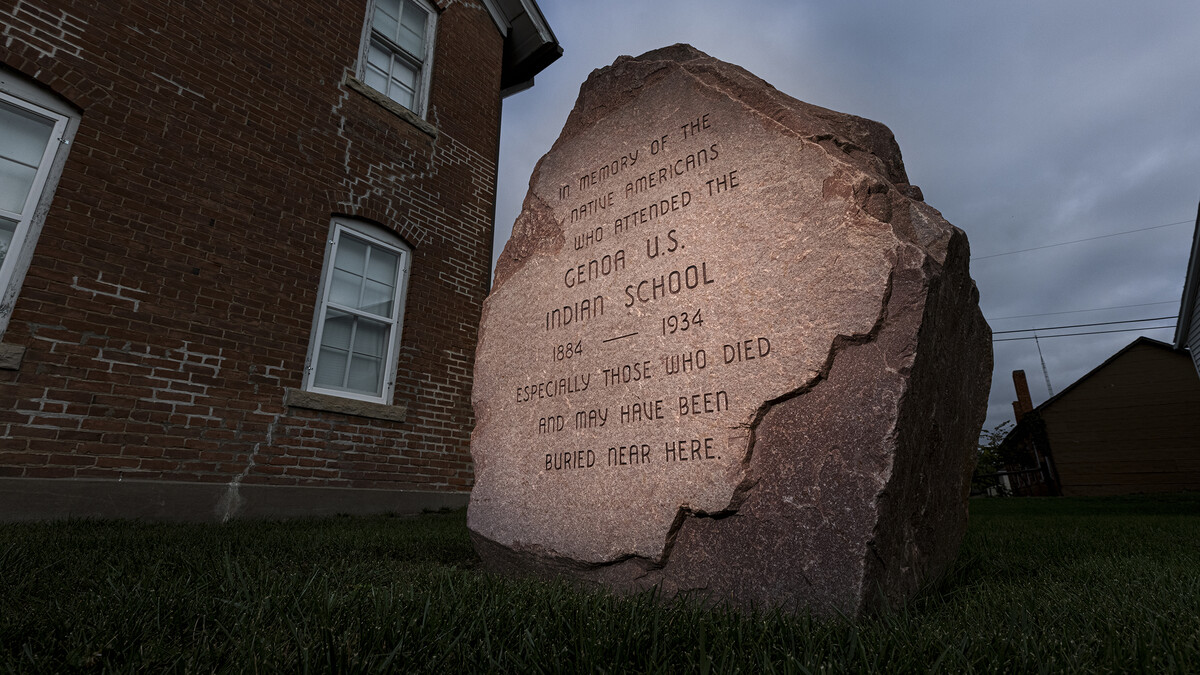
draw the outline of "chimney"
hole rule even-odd
[[[1017,396],[1017,401],[1012,402],[1017,423],[1026,414],[1032,411],[1033,407],[1025,373],[1023,370],[1014,370],[1012,374],[1015,389]]]

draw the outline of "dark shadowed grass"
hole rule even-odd
[[[1200,672],[1200,495],[1097,499],[1011,499],[972,502],[972,523],[958,563],[947,576],[902,609],[859,621],[708,610],[685,602],[661,603],[649,595],[621,598],[555,583],[500,578],[480,571],[460,512],[411,518],[341,518],[306,521],[186,525],[88,522],[0,525],[0,670],[19,672],[97,671],[460,672]]]

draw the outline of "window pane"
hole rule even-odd
[[[342,388],[344,382],[349,358],[355,320],[353,316],[334,310],[328,310],[326,314],[314,379],[317,385]]]
[[[381,247],[371,245],[347,235],[341,235],[339,240],[334,269],[331,276],[329,298],[330,303],[367,311],[383,317],[390,317],[393,311],[396,281],[399,259],[396,254]]]
[[[322,336],[322,346],[348,351],[350,348],[354,322],[354,317],[349,314],[331,309],[327,311]]]
[[[401,47],[420,60],[424,58],[424,36],[427,13],[411,1],[405,0],[402,19],[397,40]]]
[[[387,93],[390,98],[406,108],[414,109],[414,98],[412,90],[396,80],[392,80],[390,89]]]
[[[0,218],[0,263],[2,263],[12,245],[12,240],[15,233],[17,222],[4,218]]]
[[[390,39],[396,39],[396,34],[399,22],[400,11],[399,0],[377,0],[375,8],[375,12],[372,22],[372,28],[379,32]]]
[[[388,325],[360,318],[356,320],[357,328],[355,335],[353,352],[358,356],[362,355],[374,357],[382,357],[385,352],[387,338],[389,330]]]
[[[365,393],[381,393],[383,362],[390,330],[388,325],[357,318],[353,352],[350,361],[350,369],[347,384],[347,388]]]
[[[329,296],[329,302],[348,307],[356,308],[359,304],[362,280],[360,276],[335,268],[332,275],[331,286]]]
[[[397,42],[404,50],[417,59],[423,60],[424,54],[423,41],[422,37],[410,31],[406,28],[401,26]]]
[[[372,281],[367,281],[365,286],[362,290],[362,306],[358,308],[385,318],[391,318],[391,303],[392,295],[395,295],[395,289],[390,286],[385,286],[380,283]]]
[[[366,277],[374,281],[394,287],[399,258],[395,253],[373,246],[367,268]]]
[[[22,212],[36,176],[36,169],[0,158],[0,209],[16,214]]]
[[[23,211],[55,123],[51,120],[28,112],[4,102],[0,102],[0,208],[17,214]]]
[[[317,386],[342,388],[347,368],[348,352],[320,347],[314,382]]]
[[[377,90],[386,94],[387,90],[388,79],[386,71],[380,70],[369,62],[364,73],[364,80],[367,85]]]
[[[393,17],[399,17],[401,12],[401,4],[404,0],[377,0],[376,5],[376,10],[381,10]]]
[[[390,318],[392,311],[392,302],[395,291],[392,287],[368,280],[364,285],[361,309],[381,317]]]
[[[338,239],[335,261],[335,267],[361,276],[364,270],[368,245],[363,241],[342,234]]]
[[[348,389],[364,393],[377,394],[381,393],[382,359],[367,357],[356,355],[352,358],[347,386]]]
[[[368,55],[368,63],[375,66],[385,73],[389,70],[391,57],[391,52],[373,39],[369,46]]]
[[[0,101],[0,127],[4,133],[0,135],[0,156],[10,161],[34,167],[39,165],[54,126],[53,120],[30,113]]]
[[[393,80],[401,84],[404,89],[411,92],[415,87],[417,75],[417,71],[407,64],[399,58],[394,59],[391,72]]]
[[[332,276],[329,297],[330,302],[350,307],[358,307],[360,302],[362,279],[362,275],[365,270],[368,245],[360,240],[341,234],[337,240],[334,270]]]

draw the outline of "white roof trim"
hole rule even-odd
[[[1177,321],[1174,345],[1178,349],[1187,347],[1188,336],[1197,294],[1200,289],[1200,206],[1198,212],[1189,262],[1185,277],[1179,315]],[[1200,371],[1200,359],[1197,359],[1197,367]]]
[[[510,27],[507,17],[500,11],[494,0],[482,0],[484,5],[493,19],[498,29],[503,36],[507,37]]]
[[[544,42],[552,42],[557,41],[534,0],[481,0],[502,34],[507,37],[511,28],[511,17],[523,14],[528,16],[539,36]],[[517,9],[519,5],[519,10],[509,15],[504,9]]]
[[[539,8],[533,0],[520,0],[525,12],[530,18],[542,39],[547,42],[553,42],[555,39]]]

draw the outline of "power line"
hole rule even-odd
[[[1185,220],[1166,224],[1142,228],[1120,232],[1102,235],[1035,247],[983,256],[973,257],[970,260],[975,261],[1033,251],[1107,238],[1175,226],[1194,222],[1190,220]]]
[[[1170,326],[1150,327],[1121,329],[1102,331],[1095,331],[1063,334],[1019,337],[1012,338],[992,339],[993,342],[1015,341],[1022,340],[1044,339],[1075,336],[1142,331],[1165,329],[1175,330],[1175,325]]]
[[[1130,320],[1101,322],[1059,326],[1045,327],[1025,329],[1001,331],[993,331],[993,335],[1041,331],[1086,327],[1090,327],[1110,325],[1156,321],[1172,319],[1178,319],[1178,315],[1169,316]]]
[[[989,317],[989,320],[994,321],[1019,318],[1027,318],[1067,314],[1082,313],[1101,311],[1116,309],[1132,308],[1168,304],[1173,305],[1178,304],[1178,301],[1163,301],[1161,302],[1143,303],[1082,310],[1072,310],[1057,312],[1005,316],[1001,317]]]

